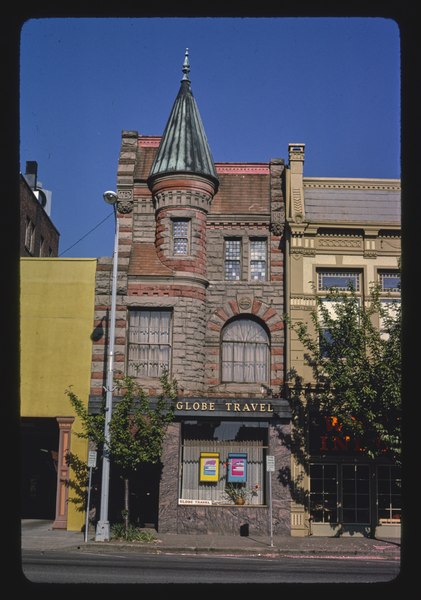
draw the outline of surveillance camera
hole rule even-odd
[[[112,205],[116,203],[118,198],[116,193],[113,191],[105,191],[103,195],[104,201],[111,205]]]

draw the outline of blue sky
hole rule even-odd
[[[102,201],[103,191],[116,188],[116,171],[122,130],[135,130],[144,135],[161,135],[179,88],[185,48],[189,47],[192,89],[197,102],[215,162],[266,162],[275,157],[287,158],[289,142],[306,143],[305,176],[400,178],[400,40],[398,24],[389,18],[222,18],[213,18],[66,18],[31,19],[21,29],[20,82],[20,169],[24,173],[26,160],[38,161],[38,176],[44,187],[52,191],[52,220],[61,234],[59,252],[65,257],[94,257],[112,255],[114,225],[111,208]]]

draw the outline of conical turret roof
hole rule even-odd
[[[209,178],[218,188],[218,178],[210,149],[197,105],[191,89],[189,74],[190,68],[188,58],[188,48],[186,50],[180,89],[176,98],[148,178],[148,183],[150,187],[156,177],[169,174],[196,174]]]

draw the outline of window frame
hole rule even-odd
[[[162,307],[129,307],[128,311],[127,326],[127,339],[126,346],[127,350],[126,367],[126,373],[137,378],[149,378],[158,379],[165,370],[171,373],[173,349],[173,337],[172,333],[173,327],[173,312],[172,308]],[[151,322],[152,314],[164,313],[168,319],[168,342],[166,343],[159,339],[155,342],[150,342],[150,336],[155,332],[151,332]],[[148,312],[148,328],[145,333],[148,337],[148,342],[134,342],[130,337],[135,334],[132,330],[131,320],[137,312],[138,313],[139,323],[143,312],[144,317]],[[135,346],[138,350],[138,354],[142,354],[142,348],[146,356],[143,363],[146,367],[146,373],[141,373],[140,367],[136,368],[132,356]],[[159,354],[162,347],[167,348],[168,356],[167,362],[162,364],[152,360],[154,352]],[[154,368],[153,365],[157,365],[156,369],[157,373],[153,373]],[[139,337],[143,334],[141,331],[137,333]]]
[[[250,384],[254,385],[258,384],[267,383],[270,379],[271,357],[271,342],[270,333],[264,324],[256,319],[245,314],[227,321],[221,331],[220,344],[221,365],[220,376],[221,383],[228,384],[236,384],[240,383],[244,385]],[[259,327],[266,337],[266,342],[258,342],[239,340],[224,340],[224,336],[230,327],[231,330],[234,324],[240,324],[241,322],[248,323],[252,323]],[[258,364],[256,353],[258,349],[257,346],[264,347],[264,362],[263,364],[264,373],[259,377],[257,368]],[[254,365],[253,379],[251,380],[245,377],[244,373],[247,368],[247,364]],[[245,358],[246,350],[252,346],[253,350],[254,360],[246,362]],[[232,346],[230,353],[231,353],[232,360],[224,360],[225,351],[228,351],[228,345]],[[236,361],[234,354],[241,348],[242,361]],[[233,378],[225,378],[226,364],[230,365],[229,369]],[[243,375],[237,379],[234,373],[240,369]]]
[[[26,218],[25,239],[25,247],[28,251],[28,252],[32,254],[34,253],[35,239],[35,225],[32,220],[28,217]]]
[[[319,293],[323,293],[327,292],[332,289],[343,292],[349,291],[349,282],[347,285],[341,286],[334,285],[326,286],[321,285],[321,279],[324,275],[326,276],[330,275],[330,277],[339,277],[342,275],[355,276],[357,284],[355,287],[353,285],[353,291],[357,294],[362,294],[362,270],[358,269],[342,269],[328,268],[322,267],[324,268],[317,268],[316,272],[317,280],[317,290]]]
[[[401,471],[397,465],[376,465],[376,490],[377,516],[379,524],[394,523],[401,523],[402,503],[402,492],[397,493],[393,493],[392,489],[394,482],[396,486],[398,480],[402,483],[402,475]],[[388,491],[382,491],[379,490],[381,481],[387,482]],[[388,469],[388,478],[381,477],[379,473],[381,469]],[[381,497],[385,497],[388,501],[389,507],[381,507]],[[394,495],[399,498],[398,506],[394,506],[393,499]],[[389,517],[381,517],[380,514],[382,510],[389,513]],[[399,471],[398,477],[393,477],[391,471],[394,470]]]
[[[232,282],[235,281],[242,281],[242,267],[243,259],[242,261],[243,247],[243,240],[241,237],[233,236],[224,238],[224,280]],[[227,256],[228,248],[229,244],[234,242],[238,243],[239,247],[238,254],[238,258],[228,258]],[[227,268],[228,264],[234,266],[234,264],[238,264],[238,277],[227,277],[228,272]]]
[[[180,438],[179,469],[178,503],[183,505],[183,500],[192,504],[211,504],[232,509],[233,503],[224,492],[225,486],[228,480],[227,473],[228,454],[241,452],[247,454],[247,480],[245,486],[249,491],[245,505],[249,507],[261,507],[267,505],[266,474],[266,456],[268,452],[269,434],[268,422],[244,421],[240,419],[229,419],[221,417],[203,420],[185,420],[182,424]],[[200,482],[199,473],[200,452],[210,452],[219,454],[219,478],[217,482]],[[213,422],[213,438],[201,436],[200,428],[194,435],[192,431],[188,437],[187,426],[203,427]],[[233,437],[228,435],[221,438],[215,435],[220,425],[228,430],[237,428],[237,435]],[[243,429],[243,434],[240,439],[236,439],[239,429]],[[247,437],[248,430],[255,432],[245,440],[243,436]],[[256,430],[261,432],[260,440],[256,436]]]
[[[249,280],[252,282],[259,282],[268,280],[268,244],[267,237],[254,236],[249,238],[250,253],[249,260]],[[253,243],[260,243],[264,244],[264,259],[252,259],[253,251]],[[253,264],[257,263],[264,263],[264,277],[253,277]],[[260,271],[257,271],[258,274]]]
[[[377,274],[380,291],[381,294],[401,294],[401,272],[397,269],[386,269],[382,268],[377,270]],[[384,279],[389,278],[399,278],[399,286],[391,288],[385,288],[383,284]]]
[[[171,226],[172,248],[172,255],[176,257],[185,256],[190,256],[191,252],[191,219],[186,217],[176,217],[171,219]],[[182,223],[187,225],[186,235],[175,235],[175,229],[177,225]],[[185,240],[186,248],[186,252],[176,252],[176,240]]]

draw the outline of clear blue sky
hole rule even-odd
[[[275,157],[287,158],[288,142],[306,143],[305,176],[400,178],[400,41],[398,25],[393,20],[381,18],[278,18],[94,18],[32,19],[23,25],[21,33],[20,90],[20,167],[24,173],[26,160],[38,161],[38,178],[52,193],[52,219],[61,234],[59,252],[65,257],[98,257],[112,254],[114,227],[112,216],[72,248],[66,251],[110,214],[113,210],[101,200],[104,190],[116,189],[116,173],[122,130],[135,130],[145,135],[161,135],[179,88],[185,48],[189,47],[192,89],[200,111],[215,162],[266,162]]]

